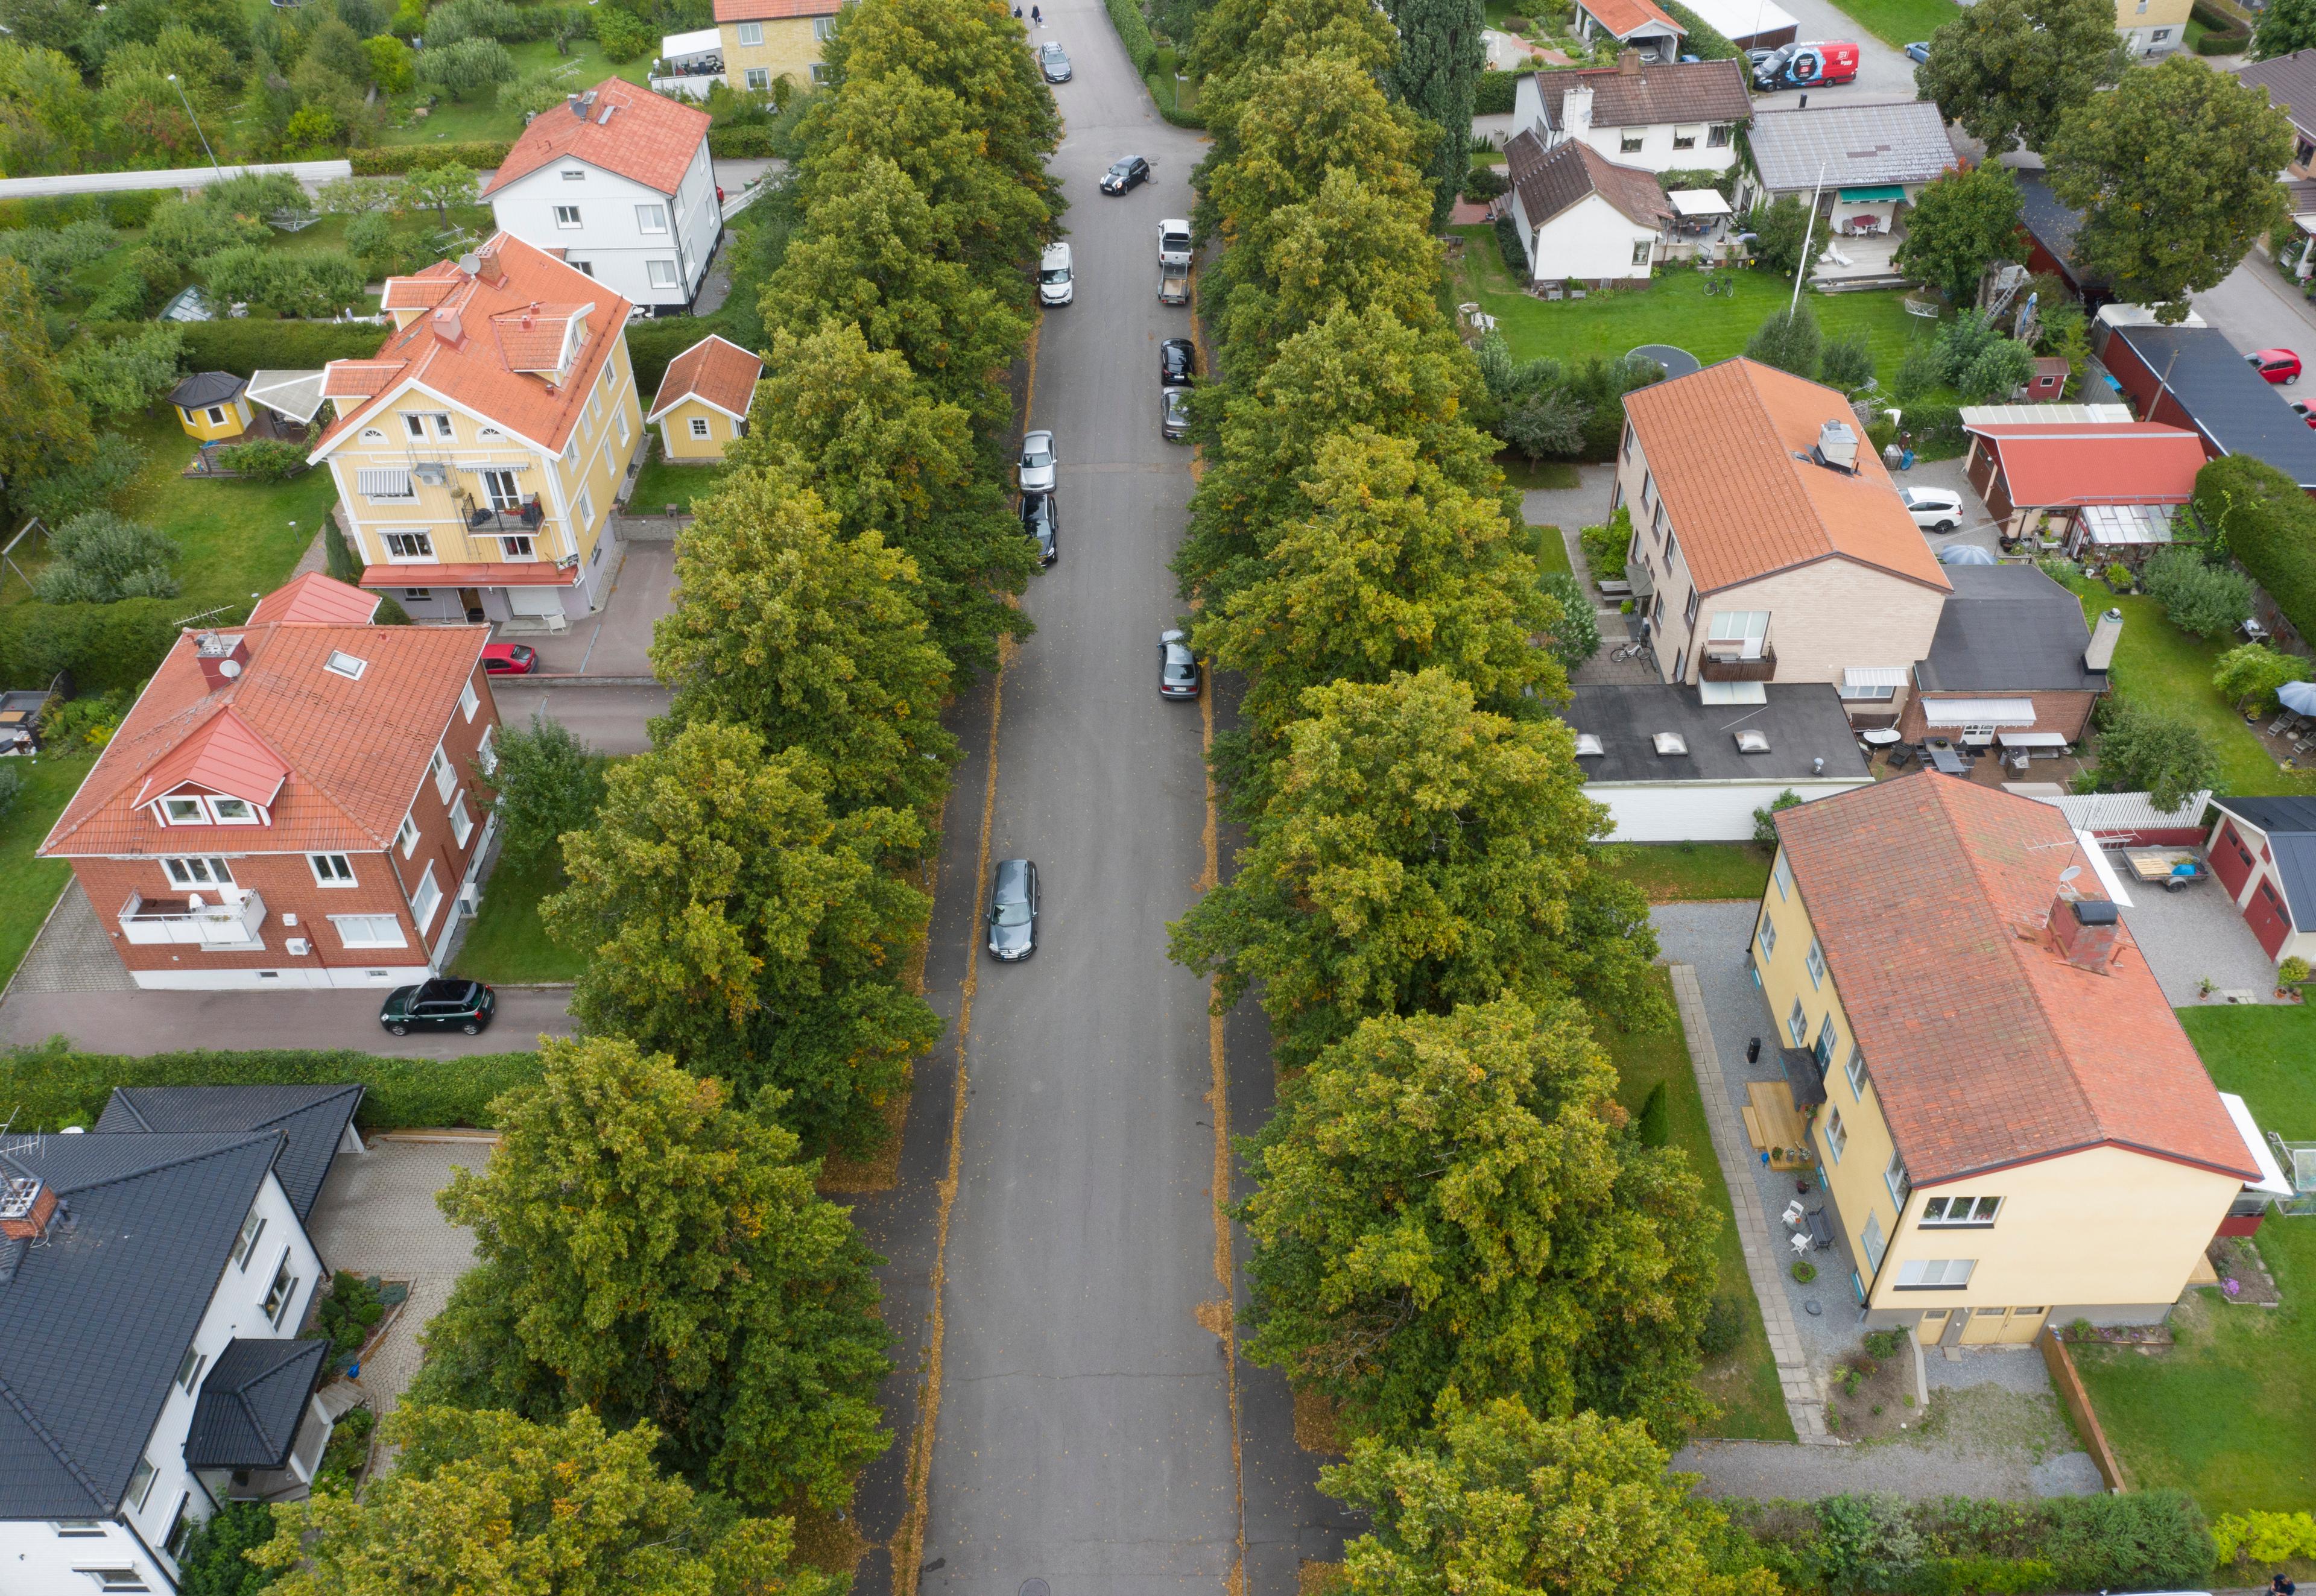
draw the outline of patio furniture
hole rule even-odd
[[[1603,597],[1618,599],[1630,598],[1633,595],[1633,586],[1629,581],[1619,579],[1598,579],[1594,585]]]
[[[1807,1210],[1803,1203],[1797,1199],[1790,1201],[1781,1215],[1782,1222],[1789,1227],[1796,1227],[1800,1225]]]
[[[1789,1237],[1789,1242],[1797,1256],[1804,1255],[1811,1249],[1813,1238],[1807,1232],[1797,1232]]]
[[[1958,776],[1967,776],[1969,766],[1946,739],[1931,739],[1924,745],[1923,751],[1934,769],[1942,774]]]
[[[1831,1224],[1825,1214],[1824,1208],[1821,1207],[1809,1210],[1805,1217],[1806,1234],[1816,1250],[1830,1250],[1833,1244],[1833,1235]]]

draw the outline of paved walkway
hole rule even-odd
[[[1670,970],[1677,1006],[1704,1103],[1713,1143],[1732,1201],[1747,1268],[1760,1308],[1785,1400],[1797,1436],[1805,1443],[1831,1444],[1824,1423],[1824,1401],[1811,1367],[1781,1280],[1783,1268],[1751,1172],[1751,1154],[1723,1076],[1694,967],[1675,963]]]
[[[76,877],[66,883],[62,895],[23,959],[7,989],[10,997],[37,993],[83,993],[134,991],[136,986]]]

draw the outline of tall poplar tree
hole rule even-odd
[[[1437,143],[1425,168],[1435,186],[1430,226],[1435,233],[1444,227],[1467,173],[1475,78],[1485,64],[1485,49],[1481,35],[1486,15],[1481,0],[1397,0],[1391,12],[1400,32],[1400,51],[1386,77],[1392,94],[1418,111],[1437,130]]]

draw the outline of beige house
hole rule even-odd
[[[720,336],[712,334],[679,354],[669,365],[645,422],[660,430],[663,456],[673,462],[709,464],[720,461],[729,442],[746,434],[749,408],[762,368],[760,357]]]
[[[366,589],[392,595],[416,620],[510,622],[518,629],[551,630],[601,607],[618,564],[611,510],[629,463],[643,445],[642,413],[622,331],[630,302],[550,254],[502,232],[473,255],[387,281],[382,301],[397,326],[374,358],[331,361],[323,383],[337,415],[309,457],[333,473]]]
[[[2172,53],[2186,45],[2186,27],[2192,7],[2192,0],[2116,0],[2116,29],[2124,38],[2127,49],[2132,56],[2151,56]]]
[[[2184,1291],[2245,1187],[2262,1179],[2259,1157],[2211,1081],[2114,903],[2104,899],[2062,813],[2050,805],[1925,770],[1807,804],[1777,816],[1780,845],[1756,925],[1750,962],[1780,1042],[1812,1058],[1822,1098],[1809,1108],[1809,1136],[1853,1264],[1853,1288],[1870,1324],[1911,1327],[1923,1344],[2031,1342],[2045,1324],[2160,1322]]]
[[[721,38],[724,75],[735,90],[768,93],[782,76],[800,89],[828,81],[821,49],[832,33],[840,7],[839,0],[715,0],[713,15]]]
[[[1950,584],[1871,448],[1859,438],[1848,403],[1837,391],[1741,357],[1628,395],[1613,507],[1629,507],[1634,530],[1627,570],[1662,679],[1698,685],[1705,702],[1759,703],[1763,682],[1823,682],[1836,687],[1856,723],[1883,724],[1894,718],[1913,662],[1928,657]]]

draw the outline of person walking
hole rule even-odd
[[[1033,27],[1042,27],[1042,18],[1040,11],[1037,5],[1033,4],[1031,8],[1030,15]]]
[[[2269,1590],[2272,1596],[2294,1596],[2297,1585],[2285,1574],[2279,1572],[2272,1576]]]

